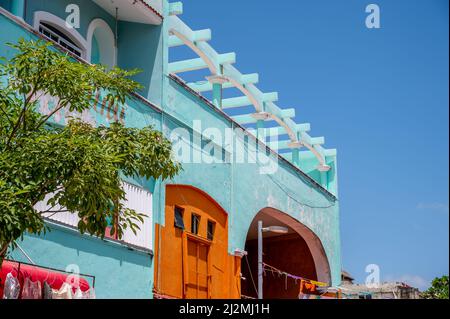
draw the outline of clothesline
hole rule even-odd
[[[58,269],[50,267],[39,265],[34,264],[15,260],[8,259],[4,259],[5,263],[6,262],[14,263],[18,265],[18,269],[20,272],[20,269],[21,265],[25,265],[35,267],[39,269],[45,269],[50,271],[62,273],[70,275],[77,275],[81,277],[87,277],[92,279],[92,286],[95,287],[95,279],[96,279],[94,275],[85,274],[79,273],[81,274],[75,274],[77,273],[66,271],[67,270]]]
[[[12,260],[5,260],[0,270],[0,299],[95,299],[95,292],[94,288],[95,282],[95,275],[79,274],[59,269],[29,264],[29,263]],[[89,283],[80,276],[92,278],[93,283],[91,288]]]
[[[291,278],[295,280],[299,280],[313,284],[320,287],[325,287],[329,286],[325,283],[316,281],[306,278],[288,273],[268,264],[264,263],[263,262],[263,267],[264,271],[268,271]]]

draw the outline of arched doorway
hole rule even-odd
[[[211,299],[224,298],[239,298],[240,270],[240,258],[228,254],[228,214],[214,199],[205,192],[197,188],[186,185],[166,185],[165,221],[164,226],[155,224],[154,293],[155,298]]]
[[[248,231],[245,248],[247,252],[247,260],[242,262],[242,295],[257,299],[258,281],[258,221],[262,221],[264,227],[279,226],[286,228],[287,232],[283,234],[267,232],[263,234],[263,261],[264,265],[263,286],[263,299],[298,299],[301,281],[281,273],[280,272],[330,284],[331,280],[328,261],[322,245],[318,237],[307,227],[287,214],[272,208],[265,208],[256,215],[251,224]]]

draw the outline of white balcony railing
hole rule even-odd
[[[123,183],[123,186],[126,193],[126,202],[124,203],[125,207],[136,210],[136,212],[145,214],[144,223],[139,225],[140,230],[138,231],[136,235],[128,228],[124,231],[124,235],[122,241],[133,246],[149,250],[153,250],[152,235],[153,226],[152,223],[152,194],[141,188],[127,183]],[[54,214],[44,214],[44,218],[74,228],[76,228],[80,219],[76,213],[64,212]],[[47,203],[47,201],[53,196],[50,194],[42,201],[36,204],[35,208],[40,212],[51,210]],[[53,211],[61,210],[61,207],[55,207],[51,209]]]

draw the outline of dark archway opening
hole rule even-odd
[[[248,231],[245,249],[248,254],[242,261],[242,275],[243,277],[241,287],[242,295],[253,298],[257,298],[258,276],[258,225],[258,221],[263,221],[264,227],[271,226],[282,226],[288,229],[287,234],[263,233],[263,263],[272,266],[281,271],[289,274],[317,281],[318,277],[314,259],[306,240],[292,227],[292,223],[286,223],[277,218],[277,214],[282,212],[276,212],[272,209],[264,209],[256,215]],[[270,270],[265,267],[263,278],[263,299],[297,299],[299,294],[301,281],[279,273]]]

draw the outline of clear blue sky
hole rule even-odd
[[[259,88],[265,92],[278,91],[280,96],[278,106],[297,108],[297,122],[311,122],[313,136],[326,136],[326,147],[338,149],[342,250],[343,267],[356,277],[359,282],[364,282],[366,264],[379,264],[383,280],[402,280],[424,289],[434,277],[448,274],[449,246],[449,176],[448,121],[449,111],[448,80],[449,76],[448,0],[366,0],[285,0],[281,1],[239,0],[216,1],[206,0],[185,0],[182,19],[194,29],[211,28],[213,32],[212,46],[220,53],[235,51],[237,55],[237,68],[244,73],[258,72],[260,76]],[[365,7],[372,2],[381,7],[381,29],[366,29],[365,24]],[[183,49],[176,49],[175,55],[181,55]]]

